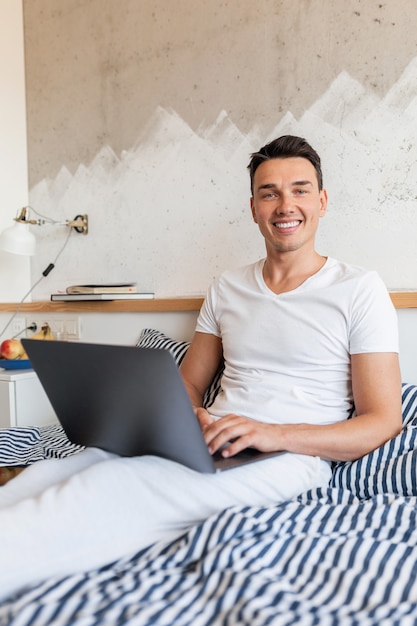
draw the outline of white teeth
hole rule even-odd
[[[291,228],[296,226],[300,223],[298,220],[296,221],[284,223],[275,223],[275,226],[279,228],[284,228],[282,229]]]

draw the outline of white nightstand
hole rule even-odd
[[[0,369],[0,428],[6,428],[12,426],[30,426],[34,425],[38,426],[58,422],[55,413],[34,371],[30,369],[26,370],[4,370]]]

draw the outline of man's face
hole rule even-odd
[[[305,246],[310,246],[314,250],[314,241],[319,219],[325,214],[327,203],[327,194],[325,190],[319,190],[316,172],[314,167],[307,159],[299,157],[272,159],[262,163],[256,170],[253,183],[253,196],[251,200],[251,208],[253,217],[265,239],[267,250],[279,252],[288,252],[300,249]]]

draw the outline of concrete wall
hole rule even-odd
[[[0,230],[12,225],[12,220],[17,214],[20,208],[28,204],[28,174],[26,132],[25,83],[24,64],[23,20],[22,5],[19,0],[0,0]],[[13,301],[20,300],[30,287],[30,265],[29,258],[12,255],[0,251],[0,301]]]
[[[415,38],[415,5],[412,0],[362,1],[261,0],[256,3],[185,0],[24,0],[24,48],[21,3],[17,0],[0,0],[1,161],[0,226],[7,225],[19,207],[28,202],[23,54],[25,50],[30,202],[41,212],[56,218],[87,212],[90,216],[90,235],[72,236],[51,274],[36,289],[34,299],[42,299],[74,282],[133,279],[144,289],[154,289],[159,296],[203,293],[213,276],[225,268],[252,260],[263,254],[263,244],[250,218],[248,206],[249,190],[246,167],[250,152],[278,133],[293,132],[305,135],[322,154],[326,183],[330,196],[329,214],[321,224],[320,252],[378,269],[390,288],[417,288],[417,264],[414,257],[416,225],[416,134],[417,46]],[[155,326],[178,338],[191,338],[195,314],[80,315],[82,340],[133,344],[144,326]],[[399,311],[403,380],[417,381],[415,358],[417,347],[417,311]],[[0,257],[0,301],[19,300],[29,283],[25,281],[25,259]],[[32,283],[65,244],[66,228],[44,227],[35,231],[40,241],[39,253],[30,266]],[[9,316],[1,314],[0,321],[5,324]]]
[[[34,299],[42,299],[72,283],[129,279],[160,296],[204,293],[212,278],[225,268],[254,260],[263,254],[263,243],[250,218],[246,166],[251,152],[276,135],[288,132],[305,135],[322,154],[326,185],[330,196],[329,214],[321,224],[319,251],[379,270],[389,288],[414,288],[417,283],[417,265],[414,261],[414,240],[417,227],[416,194],[417,145],[415,139],[417,52],[413,0],[312,2],[307,0],[279,0],[208,2],[201,0],[24,0],[30,191],[30,203],[40,211],[59,219],[87,212],[92,226],[87,237],[73,236],[53,272],[35,291]],[[65,239],[65,228],[46,228],[42,228],[40,252],[31,264],[33,282],[56,255]]]

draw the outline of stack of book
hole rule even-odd
[[[136,283],[108,283],[104,284],[94,284],[74,285],[67,287],[66,292],[51,295],[51,301],[105,300],[139,299],[150,299],[154,298],[154,292],[138,292]]]

